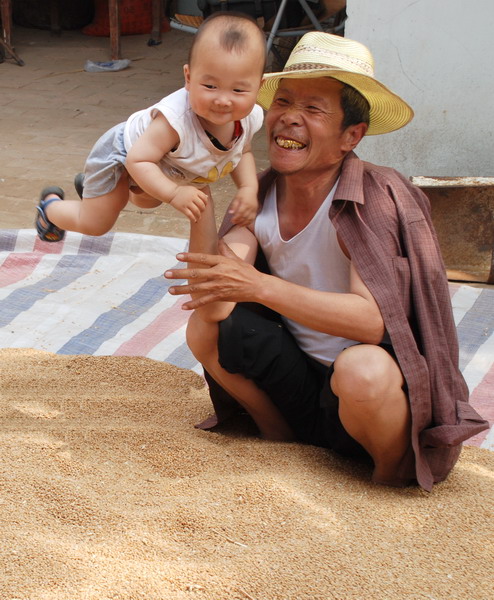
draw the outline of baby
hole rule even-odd
[[[43,189],[37,209],[36,227],[41,240],[52,242],[62,241],[67,229],[89,235],[102,235],[112,228],[120,212],[129,201],[142,208],[154,208],[166,202],[181,212],[193,223],[198,221],[210,198],[209,184],[230,173],[238,189],[229,209],[236,224],[245,225],[253,221],[257,212],[257,178],[251,143],[252,137],[262,126],[262,109],[255,104],[265,65],[266,48],[264,33],[250,17],[237,14],[214,13],[202,23],[194,39],[184,71],[185,87],[169,95],[153,106],[135,113],[129,119],[106,132],[97,142],[87,158],[84,173],[76,176],[75,186],[82,201],[64,201],[64,191],[56,185]]]

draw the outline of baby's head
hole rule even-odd
[[[185,84],[188,91],[192,108],[198,116],[217,125],[243,118],[249,114],[254,106],[262,79],[266,60],[266,50],[265,35],[254,20],[244,14],[230,13],[214,13],[203,22],[196,35],[189,53],[188,64],[184,65]]]

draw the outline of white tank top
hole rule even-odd
[[[285,280],[313,289],[330,292],[348,293],[350,288],[350,262],[341,249],[337,239],[336,231],[328,215],[336,187],[336,183],[310,222],[305,228],[289,240],[282,240],[279,228],[275,185],[268,191],[262,210],[256,219],[254,227],[255,234],[266,257],[272,274]],[[294,336],[302,350],[321,363],[329,365],[344,348],[357,343],[356,341],[330,335],[310,329],[292,320],[282,317],[288,328]]]
[[[263,110],[256,104],[249,115],[241,119],[242,133],[228,150],[220,150],[211,142],[190,105],[188,92],[183,88],[174,92],[149,108],[136,112],[129,117],[124,127],[124,142],[127,152],[159,112],[164,115],[173,129],[178,133],[179,145],[159,160],[159,166],[166,175],[178,184],[183,185],[189,184],[201,188],[231,173],[238,164],[243,154],[243,149],[261,127],[263,122]]]

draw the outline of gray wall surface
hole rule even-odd
[[[370,49],[374,57],[376,78],[408,102],[414,110],[415,116],[411,123],[401,130],[385,135],[365,137],[356,151],[362,159],[396,168],[407,176],[494,176],[494,0],[351,0],[347,0],[348,18],[345,29],[345,37],[360,41]]]

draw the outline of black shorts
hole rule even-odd
[[[345,431],[338,415],[338,398],[332,391],[329,383],[334,367],[328,367],[314,360],[300,349],[292,335],[280,320],[267,318],[242,306],[238,305],[228,318],[221,322],[219,328],[219,362],[224,369],[231,373],[240,374],[254,381],[258,387],[266,392],[291,427],[297,439],[302,442],[332,449],[343,454],[355,456],[369,456],[363,447]]]

